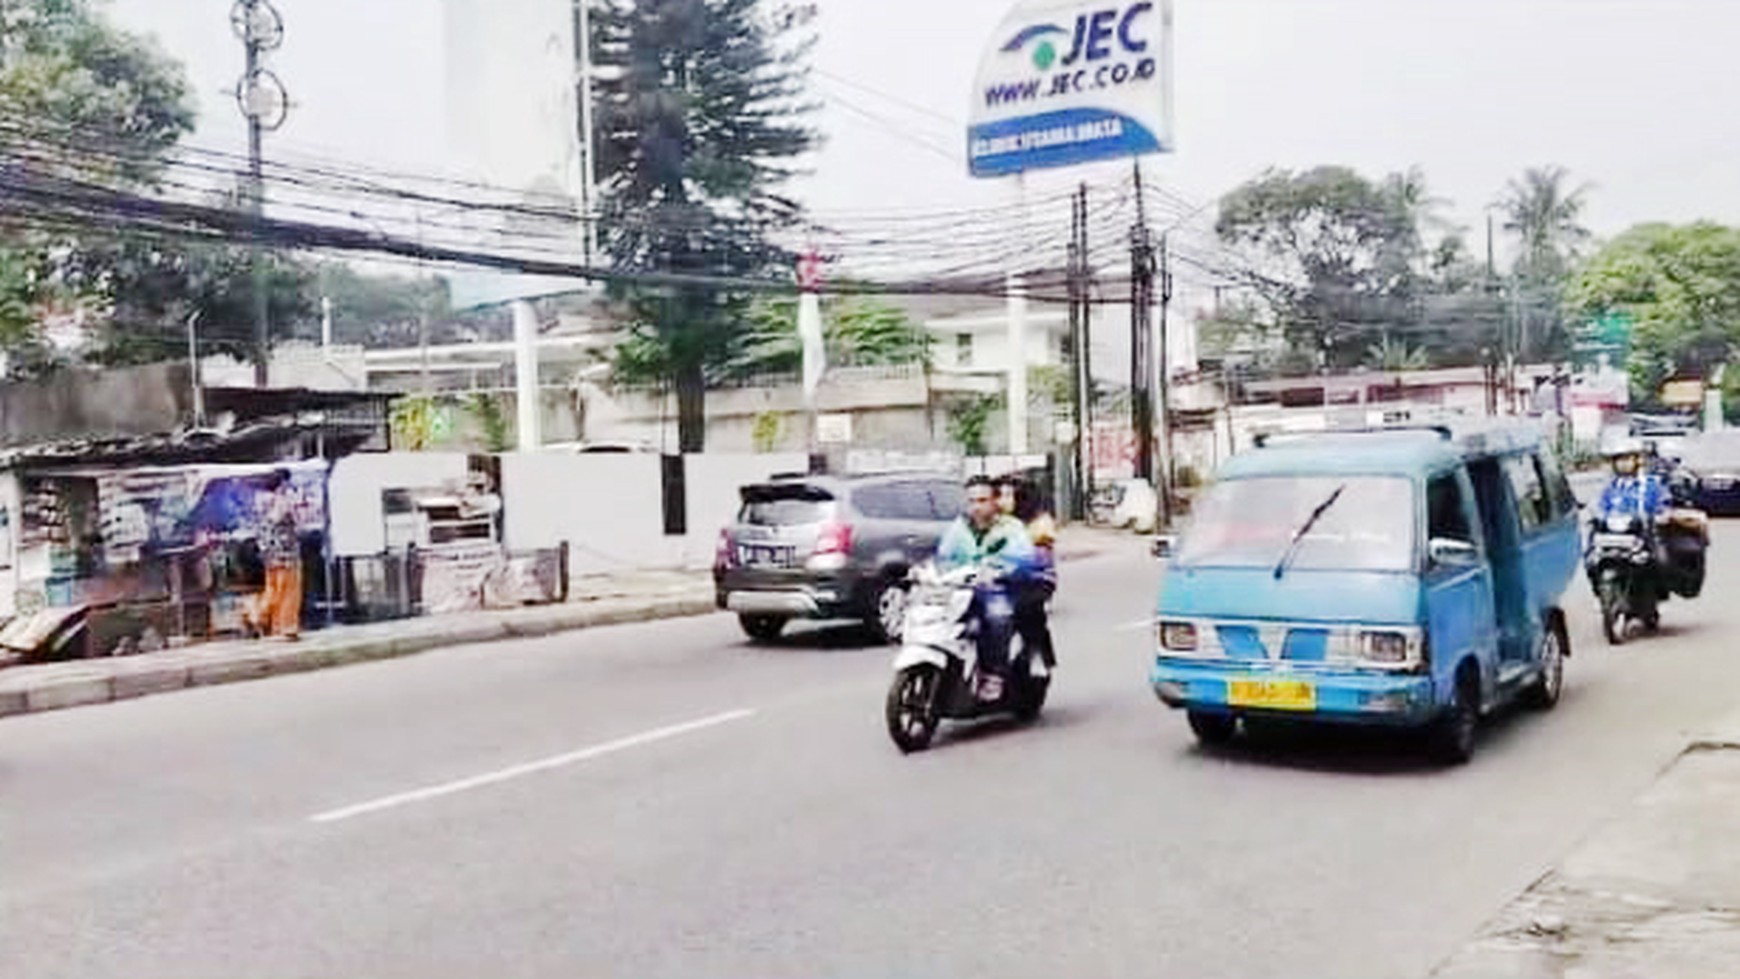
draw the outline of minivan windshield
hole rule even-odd
[[[1413,482],[1403,477],[1309,477],[1277,476],[1234,479],[1214,484],[1197,503],[1176,562],[1182,566],[1274,569],[1285,556],[1291,570],[1409,571],[1414,567],[1415,504]],[[1313,514],[1331,497],[1336,501],[1311,520]],[[1295,535],[1309,525],[1288,558]]]

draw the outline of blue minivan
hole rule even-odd
[[[1159,595],[1153,689],[1163,703],[1182,710],[1204,744],[1235,738],[1241,718],[1283,717],[1335,723],[1423,728],[1434,756],[1450,764],[1469,760],[1481,717],[1516,699],[1547,709],[1559,701],[1570,644],[1561,598],[1581,566],[1577,505],[1562,467],[1535,425],[1518,422],[1462,427],[1395,428],[1272,439],[1228,461],[1196,505],[1183,539],[1157,538],[1155,552],[1170,562]]]

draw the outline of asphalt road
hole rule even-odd
[[[1667,634],[1612,651],[1598,642],[1586,595],[1574,596],[1574,656],[1560,709],[1494,724],[1472,766],[1446,771],[1424,765],[1406,740],[1323,738],[1205,753],[1144,686],[1155,567],[1137,549],[1067,566],[1056,624],[1064,663],[1044,722],[1027,730],[993,725],[945,737],[931,753],[902,758],[887,741],[880,715],[889,655],[842,630],[809,631],[774,647],[749,647],[723,615],[433,653],[411,659],[0,722],[0,977],[108,977],[796,977],[1317,976],[1347,979],[1421,976],[1657,773],[1691,729],[1740,703],[1740,658],[1726,641],[1740,624],[1740,525],[1721,526],[1707,599],[1666,607]]]

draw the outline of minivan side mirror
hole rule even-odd
[[[1466,567],[1477,563],[1479,559],[1478,549],[1470,542],[1446,538],[1433,538],[1428,545],[1428,556],[1430,564],[1434,567]]]
[[[1175,554],[1177,547],[1177,539],[1175,535],[1163,535],[1155,536],[1152,543],[1152,556],[1159,560],[1170,560]]]

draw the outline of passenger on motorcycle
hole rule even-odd
[[[966,566],[978,566],[991,572],[989,579],[976,587],[972,613],[978,619],[977,650],[981,673],[1000,677],[1006,670],[1008,652],[1015,625],[1013,604],[997,582],[1004,582],[1011,591],[1021,589],[1036,568],[1036,552],[1021,521],[1000,511],[997,485],[987,476],[974,476],[967,481],[967,512],[944,533],[937,550],[936,563],[943,572]]]
[[[1056,667],[1055,649],[1049,628],[1047,607],[1055,593],[1057,584],[1055,553],[1057,527],[1055,519],[1044,505],[1039,489],[1032,480],[1013,475],[1005,478],[1000,499],[1004,512],[1013,516],[1023,524],[1034,546],[1036,559],[1033,571],[1016,596],[1015,629],[1025,645],[1038,651],[1048,670]]]

